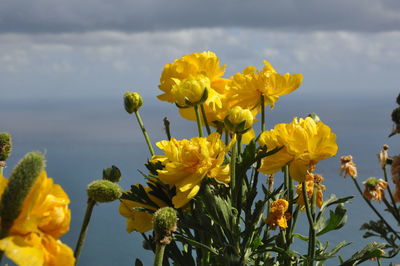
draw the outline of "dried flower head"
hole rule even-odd
[[[318,174],[308,173],[306,177],[306,193],[309,200],[311,200],[314,190],[315,187],[316,189],[316,206],[321,207],[323,203],[323,193],[326,189],[326,187],[320,183],[325,179],[320,175]],[[296,192],[298,196],[297,201],[296,203],[300,206],[304,206],[304,199],[302,191],[302,184],[298,184],[296,187]]]
[[[340,160],[341,162],[340,175],[343,175],[343,177],[349,176],[353,177],[353,178],[357,176],[357,170],[356,165],[353,161],[353,159],[351,155],[347,155],[345,156],[341,156]]]
[[[370,178],[366,180],[366,181],[362,183],[365,185],[365,189],[363,193],[363,194],[366,198],[370,200],[374,200],[380,202],[384,196],[384,191],[387,187],[388,186],[387,182],[381,179],[378,179],[374,177],[370,177]]]
[[[284,229],[288,227],[287,222],[291,217],[290,213],[287,213],[289,203],[286,200],[282,199],[278,199],[271,203],[270,207],[270,211],[267,218],[264,223],[268,224],[274,231],[278,226],[283,229]]]
[[[377,154],[378,160],[382,169],[386,166],[388,158],[389,158],[388,153],[389,146],[385,144],[384,146],[383,144],[382,150]]]

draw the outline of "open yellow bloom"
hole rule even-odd
[[[286,212],[288,209],[288,205],[289,205],[287,201],[283,199],[279,199],[273,202],[272,202],[270,206],[270,210],[267,218],[264,223],[268,224],[271,228],[271,229],[275,230],[277,226],[278,226],[283,229],[288,228],[287,221],[291,218],[291,214]]]
[[[207,177],[216,179],[220,182],[229,183],[230,179],[229,170],[229,165],[223,165],[225,153],[230,149],[220,140],[220,135],[217,133],[213,133],[206,138],[195,137],[189,140],[185,139],[181,140],[177,140],[173,138],[169,141],[162,141],[157,143],[157,146],[164,151],[165,155],[157,155],[153,157],[153,161],[159,161],[164,165],[164,170],[158,170],[159,178],[163,183],[176,187],[176,195],[172,198],[172,202],[175,208],[180,208],[196,196],[200,188],[202,180]]]
[[[309,200],[311,201],[314,190],[315,185],[317,187],[316,196],[316,206],[321,207],[323,203],[323,192],[326,189],[324,185],[320,184],[323,180],[323,178],[321,175],[310,173],[309,172],[306,176],[306,193]],[[304,206],[304,199],[302,191],[302,184],[298,184],[296,187],[296,192],[298,196],[297,203],[300,206]]]
[[[229,80],[222,77],[225,70],[225,66],[220,66],[219,59],[213,52],[208,51],[206,52],[189,54],[177,59],[172,63],[165,65],[161,75],[159,89],[165,92],[157,97],[161,100],[173,103],[181,103],[183,97],[192,97],[193,93],[185,94],[185,90],[182,90],[178,93],[173,91],[173,87],[177,85],[177,81],[193,83],[193,79],[199,79],[200,84],[207,79],[209,84],[208,93],[208,97],[204,104],[205,113],[210,122],[216,120],[219,113],[222,108],[222,98],[225,98],[224,93]],[[193,108],[180,108],[179,111],[184,118],[191,120],[195,120],[195,116]],[[220,118],[221,122],[224,117]],[[200,93],[194,93],[196,95]]]
[[[152,191],[151,187],[147,186],[144,188],[150,200],[158,206],[157,208],[151,205],[141,203],[129,200],[123,199],[120,204],[119,211],[121,215],[127,218],[126,225],[126,231],[130,233],[130,232],[135,231],[142,233],[146,232],[153,229],[153,214],[149,212],[142,210],[137,209],[140,208],[144,208],[152,212],[155,212],[159,208],[168,206],[167,204],[150,193]]]
[[[71,214],[68,205],[70,201],[67,194],[63,190],[61,186],[53,183],[53,179],[47,177],[46,172],[43,171],[25,199],[21,213],[15,221],[8,236],[0,240],[0,249],[4,251],[6,255],[18,265],[74,265],[75,261],[72,250],[66,245],[57,239],[69,230]],[[7,179],[0,176],[0,193],[2,193],[7,184]]]
[[[262,146],[266,145],[269,150],[283,146],[281,150],[271,156],[267,156],[262,160],[262,164],[259,171],[266,174],[272,174],[278,172],[284,165],[289,164],[289,170],[291,177],[300,182],[305,180],[307,172],[312,172],[318,162],[329,157],[336,155],[338,148],[336,141],[336,135],[332,133],[330,128],[321,121],[316,123],[312,118],[308,117],[304,119],[294,118],[292,122],[288,124],[278,124],[271,130],[263,132],[259,138],[259,142]]]
[[[244,108],[252,109],[260,104],[261,95],[264,97],[265,105],[270,105],[272,109],[275,103],[279,98],[279,97],[290,93],[299,87],[303,78],[302,74],[291,74],[287,73],[283,75],[277,73],[270,63],[264,60],[265,65],[263,70],[259,71],[253,66],[246,67],[243,73],[237,73],[231,78],[232,82],[230,85],[230,89],[233,96],[232,99],[235,105],[239,105]]]

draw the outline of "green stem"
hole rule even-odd
[[[151,156],[154,156],[154,152],[150,139],[146,130],[144,126],[144,124],[139,113],[139,111],[136,111],[135,114],[138,122],[143,134],[145,139],[150,152]]]
[[[293,179],[290,177],[289,172],[289,168],[287,164],[284,168],[284,175],[285,185],[287,188],[287,199],[289,203],[289,207],[288,210],[291,215],[293,215]],[[292,237],[291,236],[292,232],[293,232],[291,228],[292,226],[292,219],[289,219],[288,224],[288,230],[286,230],[286,235],[287,243],[286,250],[288,250],[290,246]]]
[[[236,188],[236,164],[237,150],[237,146],[233,144],[231,152],[230,169],[231,187],[231,194],[233,206],[236,207],[236,194],[235,196]]]
[[[3,176],[3,171],[4,167],[0,166],[0,176]]]
[[[261,95],[261,102],[260,100],[261,106],[261,131],[262,133],[265,129],[265,108],[264,97],[265,96]]]
[[[236,226],[239,227],[240,227],[240,221],[241,211],[242,205],[241,207],[242,199],[242,195],[243,177],[239,175],[237,177],[235,173],[236,182],[235,182],[237,185],[236,190],[238,191],[235,193],[237,198],[236,204],[237,202],[237,209],[238,213],[236,222]],[[241,150],[242,142],[241,144],[242,139],[242,135],[241,134],[237,134],[237,148],[238,152],[236,155],[236,157],[241,154]]]
[[[383,217],[376,209],[368,199],[364,196],[360,187],[358,183],[355,178],[356,177],[352,177],[352,179],[354,183],[355,184],[357,189],[362,197],[369,206],[375,213],[385,224],[390,231],[400,240],[400,236],[399,235],[386,221]]]
[[[204,124],[205,124],[207,133],[209,136],[211,133],[211,132],[208,122],[204,108],[204,105],[202,104],[200,104],[201,111]]]
[[[155,255],[154,266],[162,266],[163,264],[163,260],[165,248],[165,245],[158,243],[156,245],[156,251]]]
[[[309,223],[309,240],[308,251],[308,255],[311,260],[308,263],[308,265],[312,265],[313,261],[312,260],[311,253],[312,255],[312,242],[315,241],[311,238],[314,236],[315,238],[315,232],[314,225],[313,216],[311,212],[310,204],[308,198],[308,196],[306,190],[306,181],[302,182],[302,192],[304,200],[304,204],[306,209],[307,218]]]
[[[195,105],[194,108],[195,113],[196,117],[196,120],[198,128],[198,133],[199,137],[203,137],[203,132],[202,127],[201,120],[199,112],[198,105]]]
[[[313,225],[312,230],[310,230],[311,235],[310,240],[311,238],[312,242],[310,246],[310,254],[312,261],[313,262],[315,255],[316,236],[316,233],[314,227]],[[311,203],[311,212],[313,220],[314,221],[315,221],[316,207],[316,198],[317,184],[314,183],[313,187],[313,191]],[[314,222],[313,223],[314,225]]]
[[[168,119],[167,118],[166,116],[163,120],[164,126],[165,126],[165,130],[168,140],[172,139],[171,138],[170,127],[170,123]]]
[[[88,229],[89,224],[92,212],[96,202],[92,199],[89,198],[87,204],[86,212],[84,218],[81,229],[80,233],[76,246],[74,254],[75,258],[76,259],[75,264],[77,264],[80,256],[81,251],[83,247],[86,236]]]
[[[388,184],[388,191],[391,201],[392,204],[394,209],[395,209],[395,212],[397,216],[397,219],[396,219],[399,224],[400,222],[400,214],[395,202],[393,195],[389,186]],[[386,182],[388,183],[388,179],[387,175],[386,164],[383,168],[384,176]]]

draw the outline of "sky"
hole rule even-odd
[[[135,171],[142,162],[129,163],[120,157],[130,151],[127,146],[142,144],[141,134],[130,117],[123,111],[122,94],[128,90],[140,92],[145,102],[142,115],[155,141],[162,138],[162,118],[168,115],[175,127],[173,134],[183,137],[189,132],[196,132],[182,119],[178,118],[174,106],[159,102],[155,97],[162,93],[157,88],[163,66],[187,54],[209,50],[215,52],[226,67],[225,77],[229,77],[249,66],[263,67],[263,60],[268,60],[279,73],[302,73],[304,78],[300,89],[279,100],[268,121],[275,122],[289,122],[293,116],[303,116],[315,111],[337,133],[341,152],[351,152],[352,147],[360,157],[368,153],[373,156],[365,162],[365,172],[372,172],[375,153],[385,141],[391,126],[389,114],[395,106],[394,98],[399,94],[400,44],[400,2],[396,0],[335,0],[272,1],[260,0],[206,0],[202,1],[184,0],[117,0],[113,1],[99,0],[54,0],[20,1],[0,0],[0,131],[10,131],[19,147],[15,154],[20,156],[29,149],[46,151],[50,169],[68,191],[75,193],[83,183],[87,184],[108,162],[117,164],[125,171]],[[87,179],[67,181],[68,176],[76,173],[70,169],[69,161],[75,162]],[[83,209],[72,201],[74,227],[79,224]],[[80,161],[74,157],[78,151],[87,163]],[[128,188],[132,181],[124,180],[124,187]],[[388,144],[398,145],[398,141],[391,139]],[[83,191],[76,197],[84,199]],[[351,228],[358,231],[358,224]],[[72,240],[77,233],[74,228]],[[103,217],[109,218],[104,211]]]

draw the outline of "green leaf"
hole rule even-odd
[[[219,255],[218,251],[213,248],[203,244],[194,240],[184,236],[180,234],[175,234],[175,239],[184,243],[186,243],[190,245],[201,249],[205,249],[209,251],[215,255]]]
[[[316,230],[319,231],[316,236],[319,236],[333,230],[336,230],[344,226],[347,220],[347,216],[345,215],[347,211],[342,203],[340,203],[336,208],[334,213],[331,209],[330,212],[330,216],[328,220],[320,219],[319,220],[316,225]]]
[[[331,194],[329,199],[324,201],[320,209],[320,213],[324,212],[328,207],[335,204],[339,204],[348,202],[351,199],[355,197],[353,196],[349,196],[341,198],[337,198],[335,194]]]
[[[352,243],[347,243],[346,241],[342,241],[337,245],[329,252],[324,252],[316,256],[316,260],[323,261],[328,260],[326,259],[331,258],[335,256],[339,250],[351,244]]]
[[[301,240],[308,242],[309,237],[308,239],[308,237],[297,233],[293,233],[293,236]]]
[[[362,250],[357,252],[349,259],[343,262],[340,266],[351,266],[356,265],[375,257],[380,257],[381,255],[381,251],[385,246],[385,244],[373,242],[365,246]]]

